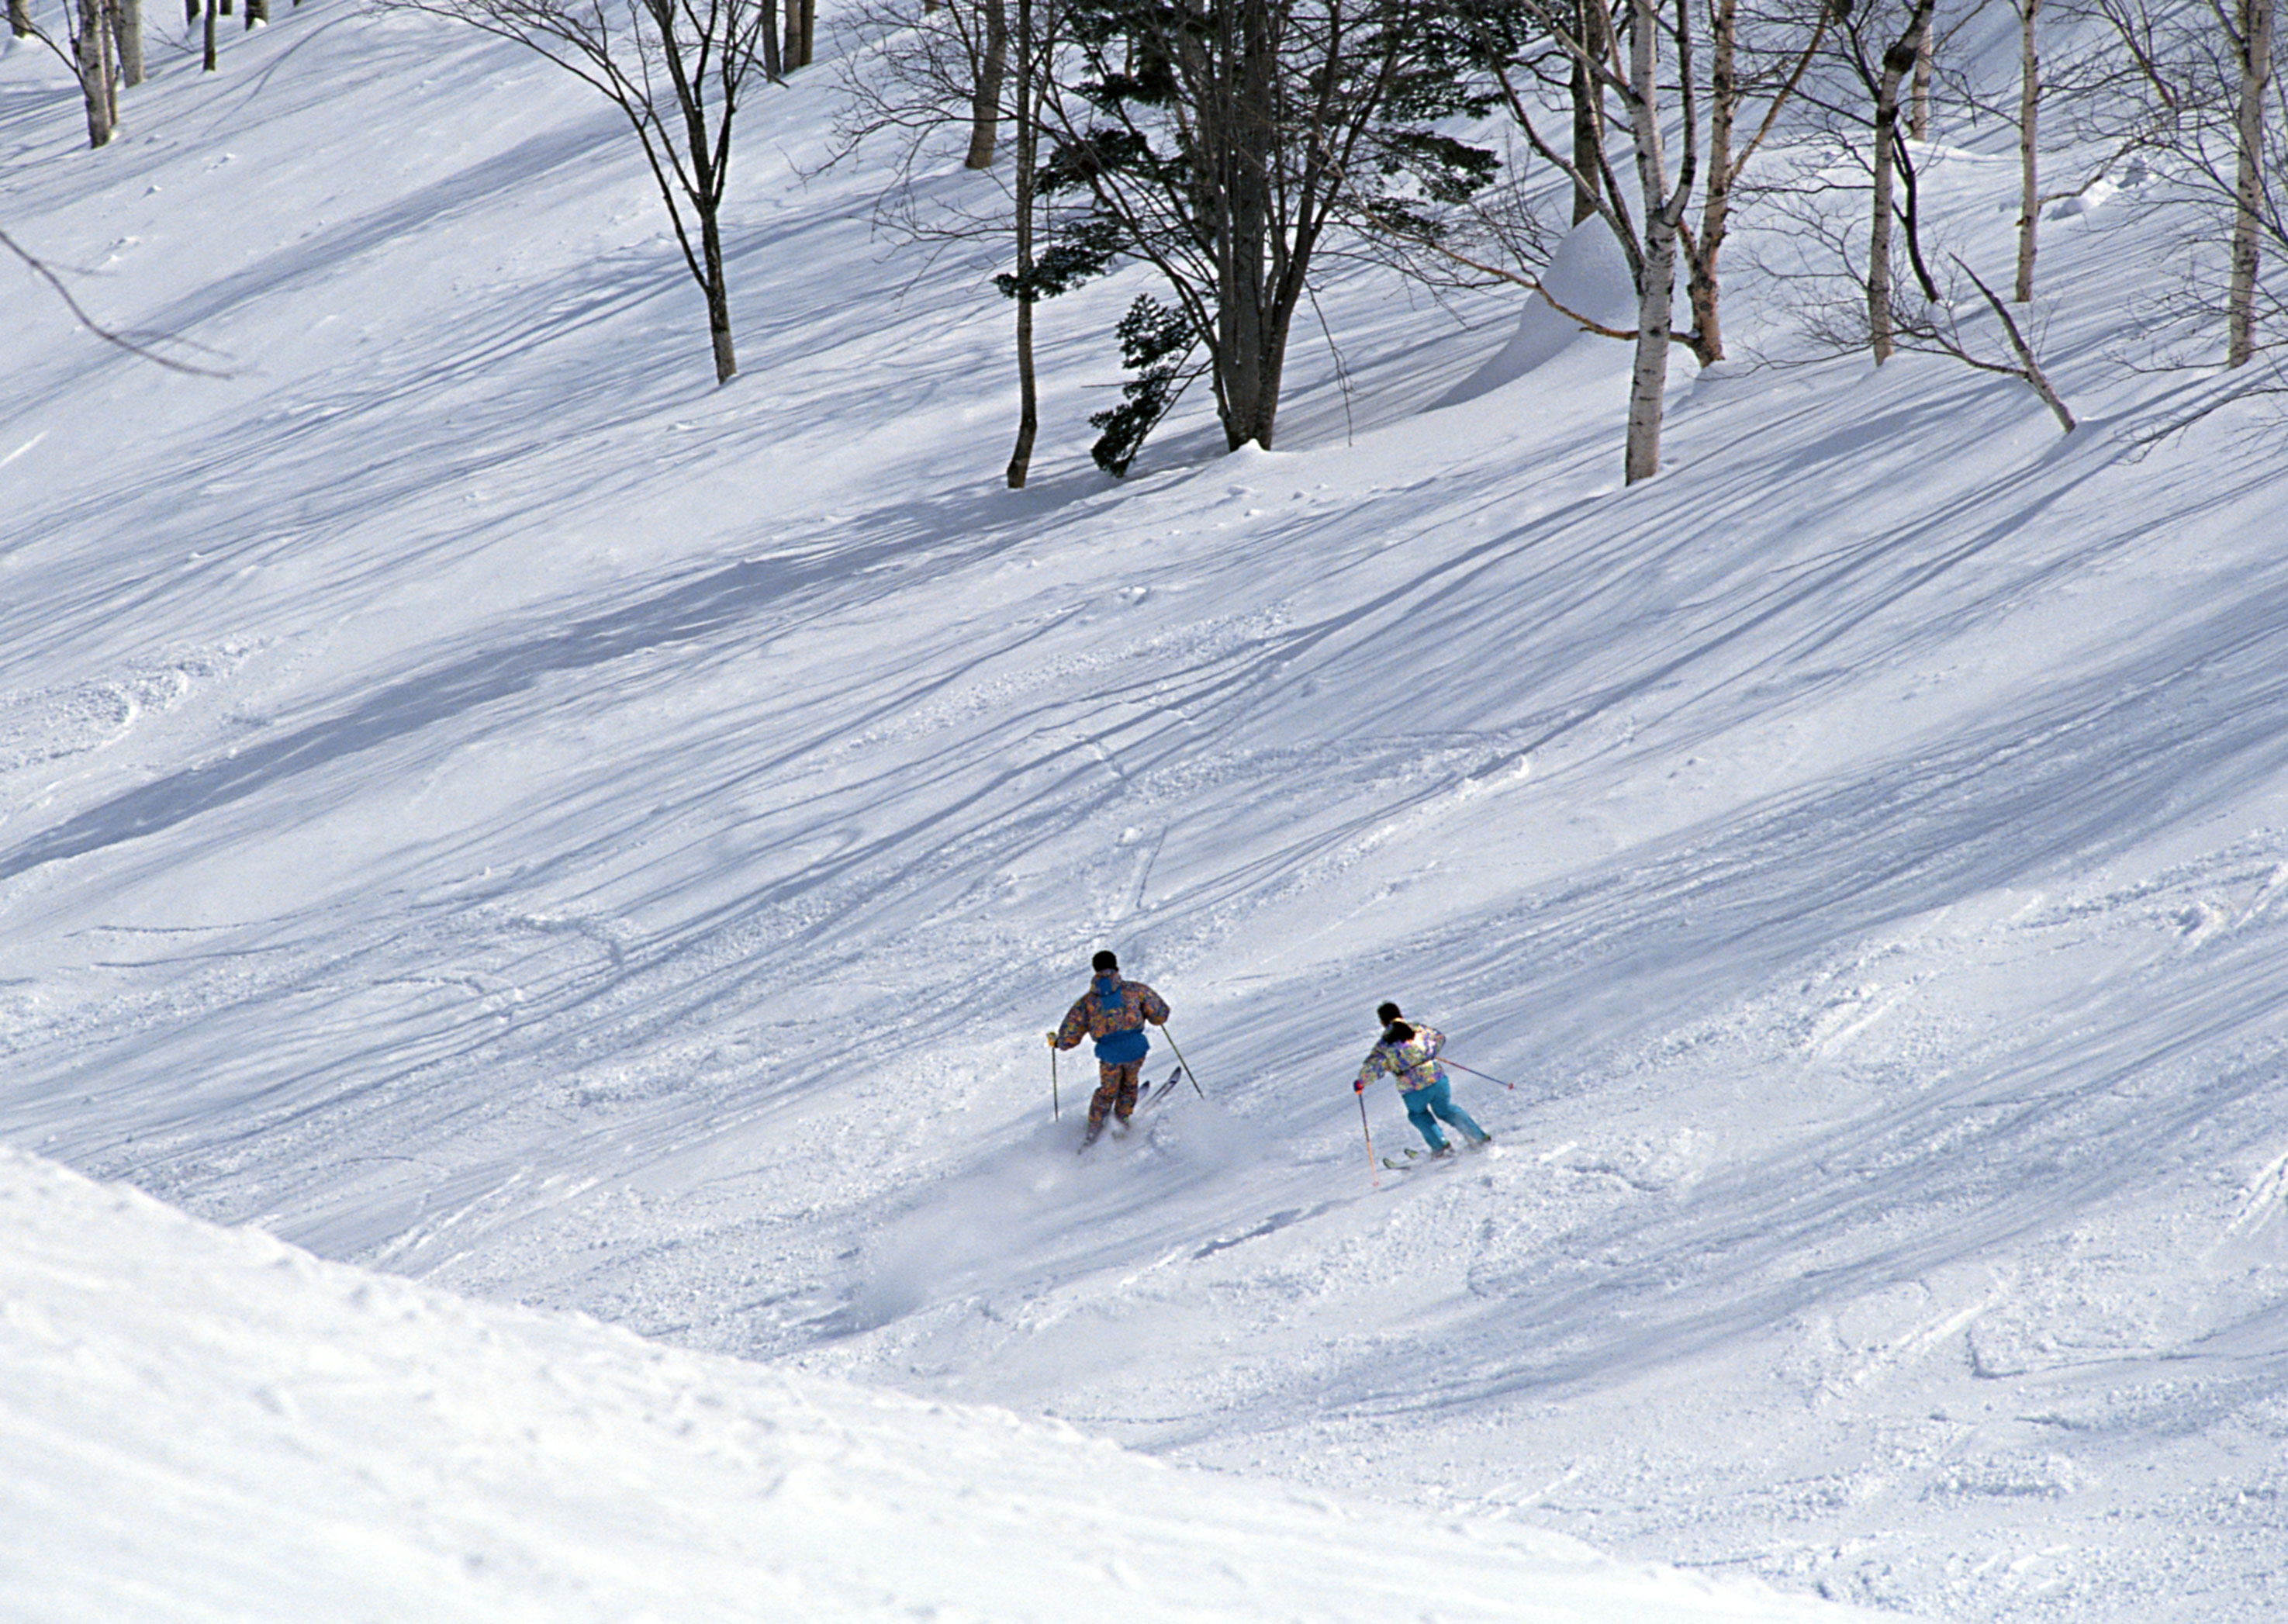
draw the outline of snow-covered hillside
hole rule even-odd
[[[1125,281],[1044,306],[1045,433],[1031,490],[1000,489],[1014,396],[985,257],[917,265],[869,234],[880,173],[829,155],[834,87],[822,73],[759,99],[733,188],[733,304],[743,373],[719,392],[650,183],[608,107],[514,50],[314,0],[201,75],[168,54],[107,150],[83,152],[61,70],[25,50],[0,60],[0,220],[110,323],[204,345],[227,378],[171,375],[92,341],[27,277],[10,300],[0,502],[0,1138],[216,1219],[473,1296],[582,1311],[684,1350],[772,1361],[762,1374],[611,1345],[711,1390],[798,1395],[830,1378],[1050,1416],[1171,1461],[1580,1537],[1608,1551],[1943,1618],[2127,1620],[2277,1618],[2288,1363],[2288,512],[2260,415],[2227,412],[2155,447],[2142,434],[2184,380],[2130,372],[2119,350],[2159,235],[2109,205],[2051,224],[2046,360],[2085,425],[2067,440],[2022,386],[1929,360],[1677,374],[1663,479],[1620,491],[1618,346],[1542,344],[1498,295],[1445,308],[1354,267],[1322,299],[1346,365],[1299,343],[1280,452],[1225,457],[1197,401],[1117,486],[1085,464]],[[1196,1075],[1137,1140],[1073,1157],[1081,1067],[1067,1059],[1058,1123],[1042,1041],[1103,945],[1166,995]],[[1448,1031],[1466,1104],[1504,1140],[1498,1157],[1370,1182],[1350,1081],[1387,996]],[[2014,160],[1997,140],[1927,155],[1928,198],[1970,253],[2003,249]],[[1730,297],[1742,342],[1781,321],[1747,236]],[[1382,1091],[1368,1097],[1384,1152],[1410,1131]]]
[[[1666,1624],[1841,1624],[1867,1615],[1749,1585],[1614,1563],[1560,1535],[1169,1469],[1064,1429],[659,1347],[586,1320],[478,1304],[313,1257],[257,1233],[220,1232],[18,1153],[0,1150],[0,1303],[4,1305],[0,1492],[10,1560],[0,1567],[0,1612],[12,1620],[706,1620],[1406,1618],[1586,1624],[1625,1619]]]

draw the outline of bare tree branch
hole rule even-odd
[[[52,267],[17,242],[4,230],[0,228],[0,243],[26,265],[36,277],[47,284],[85,329],[102,341],[163,368],[192,376],[222,379],[234,375],[229,372],[179,360],[158,353],[143,341],[104,326],[91,315]],[[203,350],[206,348],[176,337],[168,341]]]

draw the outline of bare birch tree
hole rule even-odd
[[[99,148],[111,141],[118,123],[113,32],[105,0],[76,0],[71,32],[72,59],[84,102],[91,148]]]
[[[854,14],[870,48],[843,59],[845,105],[838,124],[845,154],[886,138],[896,144],[888,164],[895,178],[877,210],[877,227],[902,242],[931,247],[988,242],[1013,251],[1013,271],[993,277],[995,287],[1015,305],[1014,353],[1019,393],[1018,431],[1004,477],[1012,489],[1026,484],[1039,424],[1034,344],[1036,305],[1069,286],[1059,264],[1043,267],[1037,250],[1045,225],[1039,181],[1048,67],[1061,38],[1063,0],[950,0],[914,9],[910,0],[868,0]],[[949,189],[930,183],[950,156],[949,138],[965,130],[963,168],[989,175],[997,162],[1005,126],[1013,161],[1005,182],[997,173],[973,187]]]
[[[2038,29],[2043,0],[2013,0],[2020,24],[2020,75],[2017,124],[2020,162],[2020,199],[2014,300],[2022,304],[2032,301],[2041,204],[2038,123],[2042,89],[2041,67]]]
[[[1672,19],[1662,16],[1656,0],[1577,0],[1582,9],[1601,8],[1595,39],[1614,42],[1613,51],[1601,50],[1578,26],[1568,0],[1521,0],[1524,10],[1615,99],[1633,162],[1633,188],[1621,186],[1601,128],[1590,171],[1546,139],[1505,53],[1495,53],[1492,66],[1510,112],[1535,151],[1569,176],[1577,199],[1593,190],[1595,210],[1612,233],[1630,272],[1638,303],[1624,463],[1625,482],[1636,483],[1657,473],[1679,253],[1698,165],[1699,88],[1694,75],[1691,0],[1676,0]],[[1675,86],[1681,134],[1672,170],[1666,143],[1663,83]]]
[[[515,41],[598,91],[623,113],[636,137],[665,206],[687,267],[703,295],[717,383],[725,384],[736,373],[721,229],[721,210],[732,158],[734,122],[751,82],[766,75],[765,59],[775,8],[755,0],[383,0],[386,9],[417,11],[445,16],[496,36]]]
[[[973,79],[971,139],[964,166],[974,170],[992,168],[997,154],[1004,86],[1007,75],[1010,44],[1008,8],[1004,0],[973,0],[973,10],[983,16]]]
[[[1926,28],[1916,48],[1909,120],[1909,134],[1916,142],[1927,142],[1930,138],[1932,91],[1935,64],[1936,34],[1934,29]]]
[[[1858,119],[1872,130],[1865,156],[1871,180],[1868,251],[1863,289],[1867,345],[1879,366],[1896,350],[1894,294],[1897,229],[1901,217],[1899,189],[1902,166],[1908,168],[1910,204],[1912,200],[1912,159],[1906,147],[1909,132],[1902,124],[1903,99],[1932,27],[1935,0],[1897,0],[1890,6],[1875,5],[1845,13],[1836,32],[1838,51],[1867,98]],[[1926,273],[1927,295],[1934,300],[1939,296]]]
[[[146,78],[146,62],[142,38],[143,26],[141,0],[108,0],[108,14],[122,88],[139,87]]]
[[[1812,19],[1765,17],[1758,20],[1783,40],[1777,50],[1756,50],[1744,38],[1739,0],[1709,0],[1710,46],[1708,171],[1698,226],[1682,236],[1688,265],[1688,292],[1695,324],[1688,341],[1704,366],[1724,359],[1719,261],[1729,229],[1733,199],[1750,162],[1776,129],[1824,42],[1831,13],[1826,0],[1815,0]],[[1736,139],[1743,120],[1759,97],[1765,102],[1761,118],[1744,143]]]
[[[2243,367],[2255,352],[2255,300],[2267,193],[2264,172],[2266,99],[2271,83],[2276,0],[2235,0],[2228,20],[2221,4],[2219,7],[2237,73],[2234,114],[2235,178],[2227,308],[2227,368]]]
[[[2288,167],[2288,119],[2267,111],[2282,87],[2275,65],[2277,0],[2095,0],[2094,9],[2110,28],[2122,69],[2104,87],[2117,93],[2136,126],[2121,145],[2141,145],[2165,154],[2171,184],[2157,189],[2162,197],[2190,202],[2205,225],[2193,239],[2205,264],[2222,237],[2223,284],[2195,287],[2182,301],[2224,322],[2226,369],[2243,368],[2265,345],[2260,337],[2266,254],[2288,255],[2288,221],[2283,218],[2282,174]]]

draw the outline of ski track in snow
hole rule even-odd
[[[1195,400],[1117,487],[1084,469],[1124,277],[1044,314],[1045,433],[1035,489],[997,489],[1005,316],[963,257],[918,283],[870,236],[870,171],[826,169],[826,78],[772,92],[770,136],[742,154],[732,264],[743,376],[711,392],[654,198],[604,113],[525,59],[420,23],[315,7],[241,44],[221,83],[170,59],[99,170],[72,152],[52,64],[0,63],[11,234],[100,276],[85,291],[111,319],[228,356],[225,383],[158,376],[34,310],[0,463],[0,1131],[11,1144],[318,1251],[487,1297],[580,1310],[690,1348],[1050,1415],[1176,1460],[1529,1523],[1621,1551],[1936,1617],[2078,1620],[2276,1619],[2288,1329],[2283,1108],[2288,1031],[2288,551],[2273,456],[2228,414],[2147,454],[2126,433],[2157,388],[2106,360],[2150,234],[2101,204],[2045,242],[2053,368],[2090,426],[2063,441],[2022,389],[1926,360],[1680,376],[1661,480],[1617,493],[1619,370],[1586,341],[1440,412],[1516,322],[1498,295],[1442,313],[1355,268],[1323,291],[1359,396],[1299,346],[1281,453],[1224,456]],[[1070,1154],[1093,1067],[1068,1057],[1052,1124],[1041,1042],[1105,941],[1167,995],[1197,1075],[1130,1141]],[[1467,1103],[1513,1153],[1373,1188],[1347,1083],[1390,995],[1449,1030]],[[1930,166],[1934,197],[1974,250],[2005,242],[1998,170],[1961,153]],[[1410,1136],[1386,1089],[1369,1095],[1378,1151]],[[1761,319],[1746,252],[1733,297],[1744,344]]]

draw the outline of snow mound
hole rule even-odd
[[[1541,287],[1529,297],[1511,339],[1489,361],[1436,403],[1450,407],[1474,400],[1541,368],[1577,345],[1585,343],[1600,353],[1609,349],[1625,363],[1629,352],[1610,338],[1585,331],[1582,319],[1609,328],[1633,329],[1636,321],[1635,296],[1625,261],[1608,226],[1593,218],[1574,227],[1560,244],[1541,277]]]
[[[314,1257],[258,1232],[224,1230],[16,1152],[0,1153],[0,1611],[14,1620],[510,1620],[993,1618],[1808,1620],[1852,1615],[1749,1586],[1609,1561],[1561,1535],[1355,1503],[1165,1466],[1055,1426],[657,1346],[584,1318],[487,1305]]]

